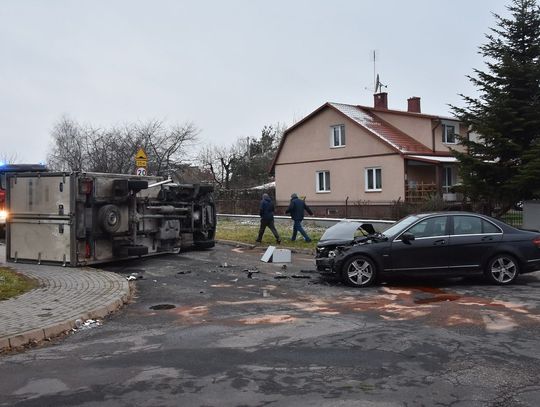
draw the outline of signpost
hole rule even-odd
[[[136,170],[136,175],[141,176],[146,176],[147,174],[147,156],[145,152],[142,148],[141,149],[140,147],[135,156]]]

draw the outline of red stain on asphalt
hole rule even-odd
[[[256,317],[252,317],[240,319],[239,322],[246,325],[267,324],[277,324],[294,322],[297,318],[287,314],[282,315],[264,315]]]
[[[179,316],[183,322],[194,323],[192,322],[199,323],[204,322],[203,318],[207,317],[209,311],[207,306],[185,306],[181,307],[178,307],[170,311],[168,311]]]
[[[440,302],[451,301],[455,301],[463,297],[459,295],[446,294],[442,294],[434,297],[427,298],[415,299],[414,302],[416,304],[428,304]]]

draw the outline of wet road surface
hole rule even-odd
[[[0,406],[41,406],[368,406],[540,406],[540,272],[522,276],[513,287],[499,287],[486,284],[480,279],[413,279],[391,280],[369,289],[356,289],[319,279],[310,255],[293,254],[294,263],[283,270],[280,265],[260,263],[261,250],[218,246],[214,250],[190,252],[110,265],[103,268],[127,275],[138,273],[145,278],[136,281],[137,291],[132,303],[99,326],[78,332],[39,348],[0,357]]]

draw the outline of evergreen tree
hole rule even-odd
[[[504,18],[495,14],[497,28],[491,30],[491,34],[486,35],[487,43],[479,48],[479,53],[486,58],[487,71],[474,70],[475,76],[469,78],[479,91],[479,98],[462,96],[467,107],[452,107],[454,113],[478,138],[461,137],[459,142],[467,148],[468,153],[453,152],[460,162],[460,172],[463,182],[463,189],[467,196],[486,203],[495,216],[503,214],[519,200],[540,197],[540,9],[535,0],[514,0],[508,8],[511,18]]]
[[[247,188],[264,184],[273,180],[269,173],[270,167],[283,133],[285,131],[285,127],[279,124],[274,125],[264,126],[262,130],[259,138],[250,138],[245,146],[241,150],[246,152],[244,155],[234,162],[231,181],[234,188]]]

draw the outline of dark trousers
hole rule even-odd
[[[273,219],[269,220],[261,219],[260,222],[260,227],[258,236],[257,241],[259,242],[261,241],[265,231],[266,227],[267,227],[271,230],[277,242],[281,241],[278,233],[274,225],[274,221]]]
[[[310,242],[311,240],[310,238],[305,231],[302,226],[302,221],[300,220],[294,220],[293,230],[292,239],[290,240],[295,241],[297,236],[297,232],[298,232],[302,235],[306,242]]]

